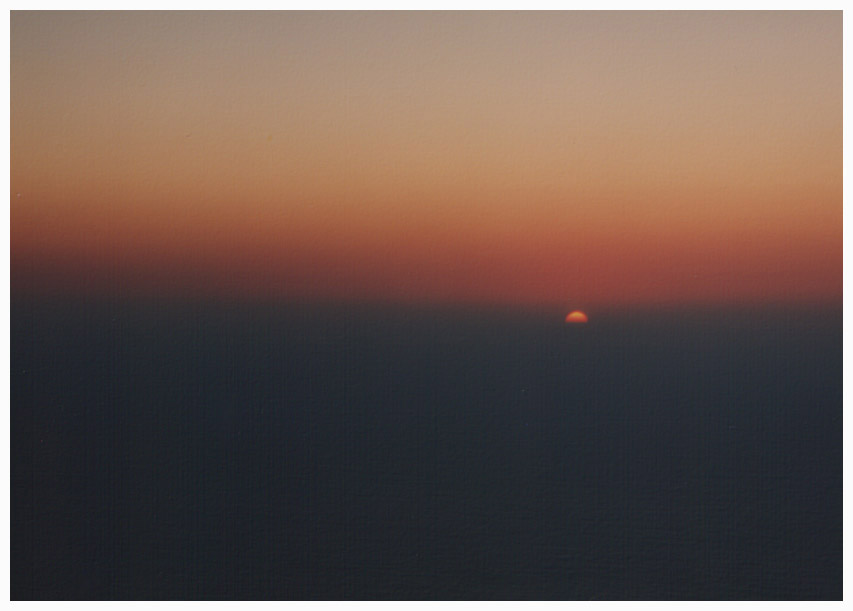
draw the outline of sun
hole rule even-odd
[[[587,323],[588,319],[587,315],[581,311],[577,310],[570,312],[566,317],[565,322],[568,323]]]

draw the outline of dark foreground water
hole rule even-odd
[[[840,599],[842,595],[842,321],[840,309],[601,313],[585,326],[566,326],[559,315],[405,309],[204,305],[41,303],[13,302],[11,328],[11,591],[12,599],[673,599]]]

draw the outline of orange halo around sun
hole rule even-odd
[[[573,311],[567,315],[565,321],[568,323],[584,323],[588,322],[588,318],[586,314],[577,310]]]

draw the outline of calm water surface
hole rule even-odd
[[[842,596],[842,321],[840,308],[808,311],[783,308],[601,313],[586,325],[565,326],[561,316],[497,311],[141,303],[19,302],[11,304],[11,593],[13,599],[838,599]]]

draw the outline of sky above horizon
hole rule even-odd
[[[220,297],[587,306],[662,303],[798,303],[842,300],[842,12],[274,12],[11,12],[11,287],[15,295],[212,295]]]

